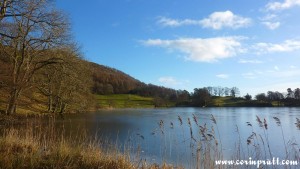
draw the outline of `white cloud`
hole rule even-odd
[[[229,77],[229,75],[227,74],[220,74],[216,75],[216,77],[224,79],[228,79]]]
[[[250,18],[246,18],[236,15],[235,15],[230,11],[227,11],[223,12],[216,12],[212,13],[209,17],[202,20],[201,21],[202,26],[205,27],[216,29],[216,30],[221,29],[225,27],[234,28],[234,29],[238,28],[245,27],[249,26],[251,24],[251,20]]]
[[[234,14],[230,11],[226,11],[222,12],[215,12],[213,13],[207,18],[200,20],[187,19],[181,20],[173,19],[164,17],[160,17],[157,23],[163,26],[176,27],[187,25],[193,25],[200,26],[206,28],[211,28],[217,30],[227,27],[227,28],[231,28],[235,29],[243,27],[248,27],[251,23],[252,22],[250,18],[247,18],[239,16]]]
[[[265,17],[260,18],[260,20],[265,21],[276,19],[278,16],[274,14],[268,14],[264,16]]]
[[[249,60],[241,59],[240,58],[239,63],[248,63],[257,64],[264,63],[262,61],[258,60]]]
[[[266,21],[268,22],[262,22],[263,26],[264,25],[271,30],[277,29],[281,24],[280,22],[270,22]]]
[[[275,11],[280,10],[288,9],[293,7],[296,6],[300,6],[300,0],[284,0],[284,2],[271,2],[266,5],[266,9],[269,10]]]
[[[231,57],[235,56],[236,54],[244,52],[244,50],[241,46],[240,41],[244,38],[240,37],[217,37],[215,38],[209,38],[205,39],[199,38],[182,38],[174,40],[151,39],[144,41],[142,41],[144,45],[151,46],[157,46],[173,50],[177,50],[183,53],[187,54],[185,58],[188,60],[199,62],[212,62]]]
[[[278,16],[274,14],[267,14],[267,15],[259,19],[263,22],[260,22],[269,29],[272,30],[274,30],[280,27],[281,25],[281,24],[278,20]]]
[[[259,54],[265,53],[282,52],[290,52],[295,51],[300,49],[300,41],[294,40],[287,40],[282,43],[274,44],[276,43],[258,43],[253,46],[253,47],[257,52]]]
[[[277,71],[279,71],[279,67],[278,66],[274,66],[274,69]]]
[[[164,17],[160,17],[158,21],[156,22],[159,24],[163,26],[176,27],[186,25],[198,25],[200,24],[199,21],[195,20],[188,19],[182,20],[178,20]]]

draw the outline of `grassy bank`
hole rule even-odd
[[[277,103],[273,102],[275,103],[262,102],[255,100],[247,100],[243,98],[235,98],[230,96],[222,97],[217,96],[213,96],[211,100],[208,104],[207,106],[214,107],[267,107],[278,106]]]
[[[115,94],[111,95],[96,95],[97,102],[99,106],[99,108],[153,108],[154,106],[153,98],[149,97],[144,97],[136,95],[126,94]]]

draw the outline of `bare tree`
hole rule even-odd
[[[234,97],[238,96],[240,93],[239,89],[236,87],[232,87],[230,90],[231,96]]]
[[[223,96],[225,91],[223,87],[219,86],[217,87],[218,91],[218,96]]]
[[[13,10],[19,7],[19,5],[17,5],[23,1],[24,0],[0,0],[0,22],[5,18],[20,16],[27,14],[24,11],[22,14],[22,12],[18,10]]]
[[[0,22],[6,15],[6,11],[8,3],[7,0],[3,0],[1,1],[0,2]]]
[[[217,87],[213,87],[213,95],[216,96],[217,96],[218,92],[218,88]]]
[[[208,88],[207,86],[207,89],[211,96],[212,94],[213,96],[213,87],[209,86]]]
[[[291,98],[289,99],[294,98],[294,91],[290,88],[288,88],[287,91],[287,98]]]
[[[4,0],[1,5],[0,40],[0,48],[1,52],[9,62],[11,80],[9,86],[9,95],[7,105],[6,114],[11,114],[16,111],[17,101],[23,90],[32,87],[32,78],[35,73],[47,65],[56,64],[62,62],[60,58],[55,56],[49,57],[45,57],[48,51],[55,48],[59,48],[68,44],[69,37],[68,33],[69,28],[69,24],[62,13],[54,9],[53,5],[48,0],[32,0],[14,1]],[[4,18],[9,16],[9,19]]]
[[[230,88],[226,87],[224,89],[224,94],[225,96],[229,96],[230,94]]]
[[[77,51],[71,48],[67,49],[61,50],[56,50],[50,53],[57,53],[63,60],[67,60],[67,62],[62,62],[58,64],[54,64],[48,65],[39,71],[36,77],[35,82],[41,94],[47,97],[47,111],[53,113],[63,113],[66,111],[82,111],[87,110],[87,107],[92,104],[90,93],[91,85],[92,87],[91,71],[89,71],[89,64],[86,62],[79,59]]]
[[[295,99],[300,99],[300,89],[298,88],[297,87],[294,91],[294,95]]]

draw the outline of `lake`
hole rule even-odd
[[[299,149],[297,143],[300,139],[300,131],[295,124],[297,122],[296,118],[300,118],[300,108],[170,108],[166,109],[129,109],[101,110],[97,112],[88,114],[76,114],[66,115],[64,120],[58,120],[57,123],[63,124],[66,130],[75,131],[79,129],[85,129],[91,137],[105,138],[110,142],[119,146],[121,151],[125,149],[129,150],[132,154],[151,163],[162,163],[162,161],[176,165],[182,165],[188,168],[194,168],[197,158],[197,149],[200,151],[206,151],[211,148],[213,151],[220,152],[215,157],[229,160],[242,158],[247,160],[250,156],[253,159],[261,159],[273,157],[277,157],[286,159],[288,150],[288,158],[294,158],[297,154]],[[273,117],[279,117],[281,124],[279,126]],[[261,121],[261,127],[257,120],[257,115]],[[211,150],[210,155],[215,154]],[[202,135],[205,130],[206,135]],[[212,118],[212,114],[215,121]]]

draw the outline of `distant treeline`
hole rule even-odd
[[[194,106],[198,107],[207,106],[218,106],[211,103],[212,99],[218,97],[225,97],[229,96],[233,98],[237,101],[242,101],[242,103],[236,105],[243,106],[300,106],[300,89],[298,88],[294,90],[288,88],[286,93],[282,93],[275,91],[268,91],[267,94],[263,93],[257,94],[256,96],[252,96],[248,94],[244,96],[240,96],[240,91],[238,87],[226,87],[216,86],[214,87],[210,86],[202,88],[195,88],[193,92],[189,92],[185,90],[177,90],[151,84],[146,84],[137,80],[126,74],[122,72],[115,69],[100,65],[92,63],[93,67],[93,93],[98,94],[134,94],[142,96],[153,97],[156,106],[167,106],[170,102],[177,106]],[[272,103],[276,102],[276,104]]]
[[[276,91],[268,91],[265,95],[265,93],[256,94],[255,99],[261,102],[269,102],[267,103],[273,102],[277,102],[277,106],[300,106],[300,89],[298,88],[297,88],[293,90],[290,87],[289,89],[288,87],[287,92],[283,93]]]
[[[248,93],[244,96],[240,96],[239,88],[235,87],[230,88],[226,87],[206,87],[202,88],[195,88],[193,93],[189,93],[189,100],[184,103],[177,102],[177,105],[200,106],[219,106],[211,101],[215,100],[219,97],[226,97],[230,96],[235,104],[230,105],[237,106],[255,106],[260,107],[281,106],[300,106],[300,89],[298,88],[293,90],[290,88],[287,89],[287,92],[282,93],[277,91],[269,91],[265,94],[266,93],[260,93],[254,96],[254,98],[250,95]]]

